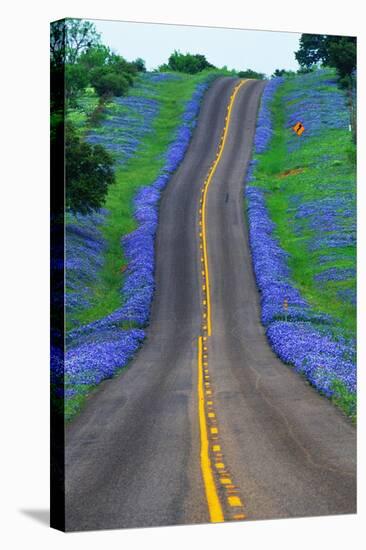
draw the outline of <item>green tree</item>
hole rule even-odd
[[[94,69],[102,66],[106,64],[111,53],[108,47],[102,44],[97,44],[82,52],[78,61],[88,72]]]
[[[93,24],[87,21],[72,19],[65,19],[51,23],[50,44],[51,78],[52,82],[51,91],[51,102],[54,107],[57,102],[60,106],[64,100],[64,86],[66,101],[73,102],[76,98],[78,94],[82,92],[89,82],[88,65],[78,63],[81,54],[86,55],[89,49],[93,49],[98,46],[99,36]]]
[[[320,63],[335,68],[343,84],[349,84],[351,76],[356,67],[356,37],[324,35],[320,35],[302,34],[300,40],[300,48],[294,55],[302,68],[310,68],[315,64]]]
[[[104,204],[109,185],[113,183],[115,178],[113,167],[114,162],[108,151],[100,145],[93,145],[83,141],[78,137],[72,125],[68,123],[66,129],[65,159],[66,171],[66,208],[74,213],[79,212],[85,214],[98,209]]]
[[[133,83],[133,79],[137,74],[137,70],[133,63],[131,63],[126,60],[121,56],[113,53],[111,53],[107,61],[107,65],[110,70],[116,73],[122,73],[123,75],[132,86]]]
[[[341,84],[344,86],[351,86],[351,74],[355,71],[357,62],[356,53],[356,38],[350,37],[330,37],[333,39],[328,41],[327,49],[328,51],[328,65],[335,67],[341,80]]]
[[[100,36],[97,32],[94,24],[88,21],[77,19],[65,19],[66,29],[66,46],[65,53],[66,57],[65,62],[71,64],[76,63],[81,53],[98,44],[100,40]]]
[[[99,97],[115,96],[119,97],[126,94],[131,83],[128,78],[129,75],[112,70],[107,66],[103,66],[93,71],[91,78],[91,83]]]
[[[328,61],[328,54],[326,44],[326,35],[322,35],[302,34],[300,40],[300,46],[299,50],[295,53],[295,57],[301,67],[309,68],[313,65],[321,62],[326,65]]]
[[[188,53],[184,54],[176,50],[170,56],[168,61],[168,65],[164,65],[160,68],[163,70],[170,70],[174,71],[187,73],[191,74],[195,74],[209,68],[216,68],[211,64],[209,63],[204,55],[200,54],[192,54]]]
[[[136,68],[137,72],[146,72],[146,70],[145,61],[141,58],[137,58],[136,60],[132,61],[132,63],[131,64]]]
[[[89,78],[86,68],[79,63],[74,64],[65,64],[65,95],[67,100],[71,103],[73,103],[77,97],[85,88],[88,84]]]
[[[135,64],[127,61],[121,56],[114,53],[107,47],[102,44],[97,44],[84,51],[80,54],[76,63],[70,64],[66,64],[67,83],[67,98],[74,99],[88,84],[94,87],[99,97],[116,96],[120,96],[125,95],[128,89],[133,83],[134,78],[137,74],[138,70]]]
[[[93,23],[77,19],[64,19],[51,23],[50,41],[51,63],[55,64],[66,63],[72,64],[76,62],[81,54],[91,48],[99,45],[100,36],[97,32]]]

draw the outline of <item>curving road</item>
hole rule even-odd
[[[182,524],[213,521],[274,518],[353,513],[356,509],[356,436],[354,427],[325,399],[320,396],[297,374],[278,360],[269,347],[260,320],[259,300],[252,269],[242,197],[243,179],[251,152],[257,110],[264,82],[248,81],[239,87],[236,79],[220,78],[206,92],[195,132],[186,156],[164,192],[161,203],[156,248],[156,290],[147,340],[130,367],[117,378],[104,382],[66,432],[66,531]],[[207,314],[211,325],[211,335],[207,333]],[[206,306],[209,279],[209,312]]]

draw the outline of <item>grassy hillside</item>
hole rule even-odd
[[[284,280],[293,288],[279,292],[277,307],[264,318],[270,340],[280,357],[295,365],[318,389],[339,403],[348,414],[355,415],[355,367],[354,342],[356,334],[356,181],[355,150],[349,128],[349,111],[344,93],[338,88],[334,72],[326,69],[279,82],[277,90],[268,97],[265,105],[270,138],[264,149],[257,143],[251,180],[263,198],[272,226],[268,229],[279,248],[276,252],[285,251],[285,263],[289,273],[280,272],[276,273],[278,281]],[[296,339],[302,338],[302,344],[290,349],[280,342],[294,334],[296,322]],[[305,132],[299,137],[291,128],[298,120],[304,124]],[[287,312],[283,306],[286,298],[289,304]]]

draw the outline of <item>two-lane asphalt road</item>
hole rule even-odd
[[[302,378],[280,362],[270,350],[260,323],[258,295],[252,271],[242,197],[244,176],[251,153],[257,110],[264,83],[250,80],[238,87],[239,80],[221,77],[206,93],[192,141],[183,162],[169,183],[161,201],[156,249],[156,290],[147,340],[129,368],[118,377],[103,384],[66,431],[66,530],[75,530],[185,524],[211,521],[270,518],[356,512],[356,451],[355,430],[339,411],[307,385]],[[208,321],[212,332],[207,333]]]

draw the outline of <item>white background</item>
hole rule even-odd
[[[1,386],[0,411],[1,431],[0,538],[4,548],[79,548],[149,548],[222,547],[253,548],[310,549],[360,547],[357,542],[365,516],[365,467],[364,422],[365,357],[362,336],[359,343],[360,412],[359,433],[359,516],[268,521],[230,524],[70,534],[66,535],[47,528],[49,459],[48,364],[48,244],[49,164],[48,131],[48,57],[49,21],[65,17],[100,18],[237,27],[252,29],[359,35],[359,98],[365,98],[365,32],[362,27],[361,3],[354,0],[345,2],[310,0],[240,2],[204,0],[165,1],[161,0],[121,2],[109,0],[61,0],[57,2],[22,2],[14,0],[1,7],[1,115],[0,119],[1,155],[0,233],[1,287]],[[365,134],[361,123],[366,120],[364,104],[359,100],[359,153],[359,281],[365,280],[363,246],[364,241],[365,195]],[[359,311],[364,309],[363,284],[359,283]],[[359,335],[365,326],[362,320],[359,324]]]

